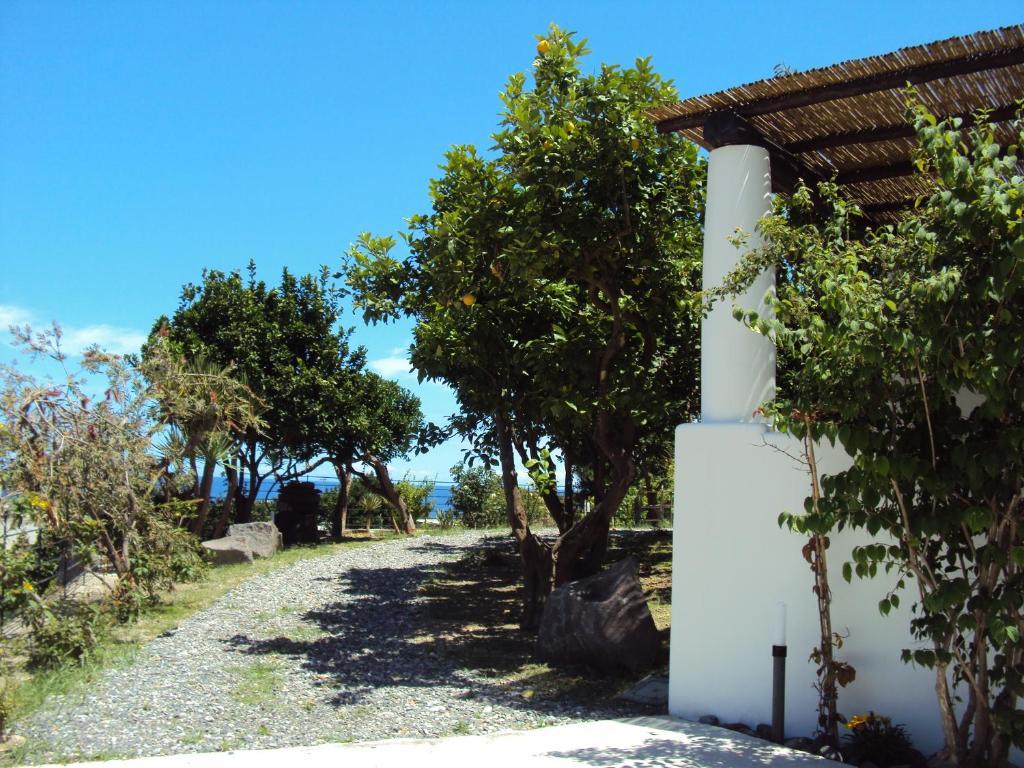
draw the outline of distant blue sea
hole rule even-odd
[[[450,508],[452,481],[436,481],[428,499],[434,506],[434,510]],[[272,499],[277,497],[281,486],[268,477],[260,487],[259,499]],[[336,488],[338,484],[337,479],[329,477],[306,477],[304,481],[311,482],[322,492]],[[212,495],[216,498],[223,498],[227,492],[227,478],[217,476],[214,480]]]

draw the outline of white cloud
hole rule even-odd
[[[62,349],[66,354],[74,356],[79,355],[87,348],[96,344],[104,351],[116,354],[125,354],[139,351],[147,336],[138,330],[100,323],[80,327],[69,325],[62,325]],[[0,305],[0,329],[5,330],[12,325],[32,325],[35,330],[44,330],[50,327],[50,323],[43,321],[31,311],[12,305]]]
[[[7,330],[11,325],[20,326],[32,321],[32,315],[27,311],[18,307],[7,305],[0,305],[0,329]]]
[[[381,375],[389,377],[405,375],[411,375],[411,364],[407,357],[401,356],[394,355],[369,361],[369,367]]]
[[[146,334],[130,329],[104,324],[98,324],[78,328],[70,326],[62,329],[64,333],[62,343],[65,352],[72,355],[80,354],[87,348],[95,344],[108,353],[118,354],[137,353],[147,338]]]

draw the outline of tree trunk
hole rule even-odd
[[[524,583],[523,610],[520,621],[521,630],[536,631],[539,627],[544,605],[552,587],[553,562],[551,556],[551,548],[542,540],[530,531],[527,515],[519,487],[514,458],[512,434],[504,414],[499,410],[495,415],[495,428],[498,445],[502,485],[505,498],[508,521],[518,544]]]
[[[544,503],[547,509],[549,515],[555,523],[558,529],[560,534],[568,530],[571,526],[562,500],[555,489],[549,489],[541,494]]]
[[[209,459],[205,459],[199,490],[200,502],[196,516],[191,527],[192,533],[201,536],[207,520],[211,504],[212,485],[217,462]]]
[[[228,487],[221,512],[218,519],[213,532],[213,538],[221,538],[226,531],[231,519],[231,514],[237,499],[239,480],[238,473],[233,467],[227,466],[225,469],[228,483]]]
[[[553,547],[555,587],[598,572],[606,556],[611,520],[636,477],[636,468],[631,455],[635,440],[635,426],[630,419],[615,419],[606,411],[598,415],[594,433],[594,442],[606,461],[595,460],[595,478],[600,474],[601,482],[595,484],[595,506],[591,512],[556,541]]]
[[[238,500],[237,507],[236,522],[241,523],[251,522],[253,509],[264,477],[259,471],[258,443],[254,440],[248,440],[241,453],[240,459],[248,473],[248,485],[247,492]]]
[[[657,489],[652,482],[649,473],[645,479],[645,493],[647,506],[646,515],[646,522],[656,528],[660,527],[662,516],[662,509],[658,502]]]
[[[340,463],[333,463],[339,481],[337,502],[332,519],[332,537],[335,541],[339,541],[345,536],[347,529],[347,522],[349,495],[353,479],[353,475],[348,469],[346,464]]]
[[[564,449],[563,454],[565,463],[564,486],[564,499],[563,503],[564,513],[564,522],[566,526],[566,530],[570,529],[575,523],[575,499],[573,485],[573,475],[574,465],[572,453],[568,449]]]
[[[372,468],[376,477],[377,485],[370,485],[371,489],[385,500],[398,515],[401,528],[396,524],[396,529],[407,534],[413,534],[416,530],[416,526],[405,502],[391,480],[386,464],[377,457],[367,453],[361,459]]]

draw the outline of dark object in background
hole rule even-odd
[[[638,562],[635,557],[628,557],[598,574],[566,584],[552,592],[546,601],[536,647],[537,656],[545,660],[589,664],[604,670],[624,668],[635,671],[653,666],[661,656],[662,640],[651,614],[637,574]]]
[[[310,544],[318,542],[319,536],[317,525],[317,516],[320,504],[320,492],[311,482],[292,482],[282,488],[277,499],[277,510],[274,521],[282,536],[285,548],[296,544]]]

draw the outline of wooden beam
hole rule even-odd
[[[901,88],[908,84],[919,84],[939,79],[1024,63],[1024,45],[986,52],[973,54],[960,58],[908,67],[892,72],[877,73],[840,82],[823,84],[776,96],[770,96],[752,101],[665,120],[658,123],[657,129],[661,134],[701,126],[710,114],[727,109],[748,117],[886,90]]]
[[[914,128],[910,123],[900,123],[858,130],[819,136],[808,139],[786,143],[781,146],[788,151],[797,154],[844,146],[871,143],[916,136]],[[1008,104],[991,110],[986,118],[988,122],[1004,122],[1013,118],[1019,108],[1017,104]],[[941,117],[940,120],[959,118],[963,121],[962,127],[972,127],[975,123],[975,113],[960,113],[962,114]]]
[[[824,179],[821,175],[801,163],[794,155],[763,136],[741,116],[732,112],[720,111],[711,115],[702,127],[706,142],[711,148],[742,144],[762,147],[768,150],[771,163],[772,191],[791,195],[801,178],[810,186]]]
[[[862,183],[912,175],[916,172],[916,168],[911,160],[902,160],[886,164],[859,168],[837,174],[835,180],[837,184],[842,185]]]
[[[877,202],[878,203],[866,203],[860,206],[862,211],[869,216],[882,213],[899,212],[914,207],[918,198],[906,198],[901,200]]]

